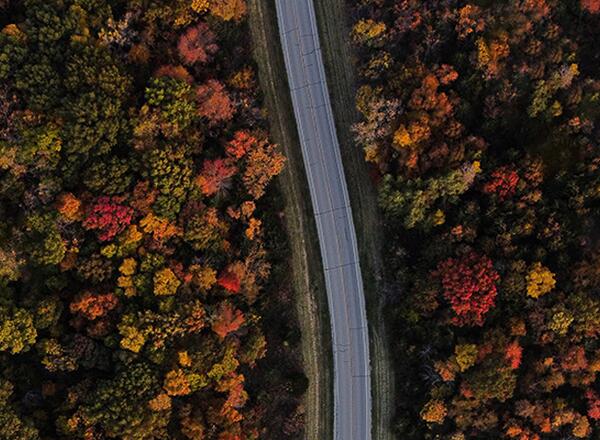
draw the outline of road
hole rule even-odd
[[[312,0],[276,0],[279,29],[294,110],[319,238],[327,292],[331,323],[334,363],[334,440],[371,440],[371,386],[368,329],[365,302],[356,236],[335,126],[321,53],[314,7]]]

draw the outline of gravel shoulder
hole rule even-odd
[[[305,438],[309,440],[324,440],[333,438],[332,360],[330,331],[327,300],[316,227],[313,217],[308,186],[288,87],[284,62],[280,44],[274,0],[249,0],[250,29],[253,42],[254,57],[258,66],[260,84],[265,97],[265,102],[271,127],[272,139],[281,146],[288,160],[285,171],[277,178],[285,200],[285,217],[292,250],[291,260],[297,309],[302,335],[302,351],[305,375],[309,378],[309,386],[305,397],[306,423]]]
[[[355,108],[356,72],[355,58],[349,40],[350,29],[348,23],[348,17],[344,12],[349,10],[345,0],[315,0],[315,7],[318,21],[322,52],[327,74],[329,89],[352,208],[358,243],[367,304],[372,369],[373,409],[373,439],[378,440],[390,440],[395,437],[391,429],[394,409],[395,390],[393,368],[385,326],[383,320],[383,266],[381,255],[383,240],[383,227],[378,209],[376,189],[370,179],[362,149],[355,145],[351,129],[352,124],[359,119]]]

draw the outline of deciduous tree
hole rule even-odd
[[[256,199],[260,198],[265,192],[265,188],[272,178],[278,175],[283,170],[285,162],[285,158],[278,150],[275,146],[263,140],[248,152],[246,162],[246,168],[244,171],[242,179],[249,194]]]
[[[218,45],[215,43],[216,37],[206,22],[201,22],[189,28],[180,36],[177,48],[180,56],[185,64],[206,63],[210,61],[212,57],[219,49]]]
[[[225,21],[233,20],[237,21],[242,19],[246,13],[246,0],[211,0],[209,8],[210,12],[214,15]]]
[[[97,294],[90,292],[84,292],[76,297],[70,305],[70,309],[71,313],[79,313],[88,319],[93,320],[104,316],[109,312],[117,307],[118,303],[118,299],[113,293]]]
[[[210,196],[223,191],[230,187],[231,183],[231,179],[238,171],[236,166],[229,159],[216,159],[214,160],[206,160],[204,161],[200,175],[196,178],[196,182],[205,196]]]
[[[213,318],[212,325],[212,330],[222,339],[226,337],[229,334],[238,330],[245,321],[245,318],[241,311],[237,309],[228,301],[220,303]]]
[[[127,227],[133,219],[133,209],[125,205],[123,205],[120,198],[103,196],[95,200],[86,213],[83,225],[86,229],[99,231],[98,236],[99,240],[104,241],[110,241]]]
[[[480,255],[473,251],[459,258],[450,258],[440,263],[437,268],[436,275],[441,279],[444,297],[450,304],[455,314],[451,321],[456,325],[463,326],[475,325],[481,327],[488,311],[494,306],[497,292],[496,283],[501,279],[493,267],[492,261],[488,257]]]
[[[211,125],[215,125],[228,121],[233,117],[235,110],[234,105],[226,90],[222,83],[215,79],[211,79],[196,88],[196,98],[198,103],[198,107],[197,111],[199,116],[206,118]]]

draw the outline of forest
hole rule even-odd
[[[512,439],[600,439],[600,232],[600,1],[592,0],[347,0],[352,16],[351,38],[357,56],[359,80],[355,101],[361,119],[354,125],[354,136],[365,157],[377,189],[386,234],[384,295],[397,384],[394,429],[398,438],[419,440]]]
[[[299,336],[287,268],[287,245],[278,190],[270,183],[285,167],[285,158],[270,139],[249,44],[246,0],[0,0],[0,438],[4,440],[101,439],[145,440],[152,439],[239,440],[301,438],[303,430],[302,396],[307,385],[299,359]]]

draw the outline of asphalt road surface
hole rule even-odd
[[[334,364],[334,440],[371,440],[371,389],[368,332],[364,294],[355,232],[348,194],[329,96],[320,48],[316,19],[312,0],[276,0],[279,29],[295,115],[319,238],[327,291],[332,333]]]

